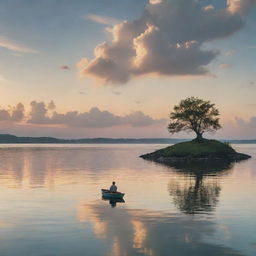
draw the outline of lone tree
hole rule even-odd
[[[213,132],[221,128],[221,126],[219,123],[219,110],[215,106],[215,104],[211,104],[210,101],[205,101],[196,97],[190,97],[183,100],[176,106],[174,106],[174,111],[170,113],[170,122],[168,126],[169,132],[173,134],[182,131],[186,131],[188,132],[193,131],[196,133],[198,142],[202,140],[203,133],[208,132]]]

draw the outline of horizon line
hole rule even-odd
[[[9,136],[19,138],[31,138],[35,139],[42,138],[46,138],[60,140],[72,141],[83,140],[91,140],[100,139],[119,140],[181,140],[192,140],[195,138],[177,138],[157,137],[120,137],[116,138],[110,137],[94,137],[70,138],[60,138],[52,136],[19,136],[12,134],[4,133],[2,134],[1,132],[0,136]],[[228,139],[220,138],[216,140],[227,141],[256,141],[256,138],[252,139],[240,139],[242,138],[234,139]]]

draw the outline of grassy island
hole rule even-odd
[[[245,160],[251,157],[248,155],[236,152],[228,143],[224,143],[216,140],[201,139],[199,142],[196,138],[194,140],[186,142],[179,143],[156,151],[152,153],[146,154],[141,156],[142,158],[152,160],[159,162],[174,162],[188,160],[197,160],[195,161],[202,160],[229,160],[234,161]]]
[[[222,160],[230,162],[244,160],[251,157],[247,154],[237,153],[229,144],[214,140],[203,139],[203,135],[206,132],[213,132],[221,128],[219,121],[219,110],[209,101],[205,101],[195,97],[190,97],[181,101],[178,105],[174,106],[173,110],[170,114],[170,122],[168,126],[168,129],[171,134],[177,133],[183,131],[189,132],[193,131],[196,135],[195,139],[191,141],[179,143],[156,151],[152,153],[146,154],[141,156],[142,158],[168,164],[179,163],[186,163],[189,161],[203,161],[210,160],[214,162],[219,162],[215,160]]]

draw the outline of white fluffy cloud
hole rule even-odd
[[[227,0],[227,8],[221,9],[214,7],[214,1],[210,4],[203,6],[203,1],[189,0],[151,0],[146,6],[143,15],[138,19],[131,22],[125,21],[114,26],[111,31],[113,38],[111,42],[104,42],[95,47],[93,59],[82,58],[78,64],[80,71],[83,76],[91,76],[99,80],[104,83],[125,83],[135,76],[153,73],[161,75],[204,75],[210,73],[206,66],[218,55],[217,51],[203,49],[204,43],[214,40],[224,38],[229,36],[241,29],[245,25],[244,15],[255,2],[255,0]]]

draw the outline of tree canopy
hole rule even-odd
[[[169,133],[177,133],[181,131],[188,131],[186,132],[194,131],[197,136],[197,140],[201,140],[204,133],[207,132],[213,132],[221,128],[221,126],[219,123],[219,110],[209,101],[205,101],[196,97],[190,97],[181,101],[178,105],[174,106],[174,110],[170,114],[170,122],[168,126]]]

